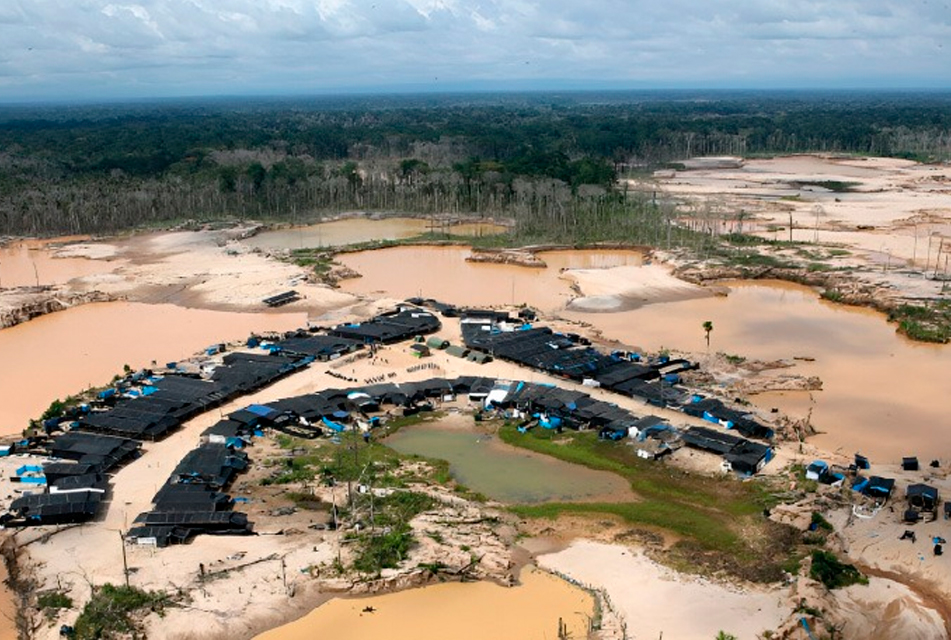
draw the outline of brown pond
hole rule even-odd
[[[304,313],[268,314],[234,313],[189,309],[171,305],[153,305],[119,302],[90,304],[43,316],[0,332],[0,435],[15,434],[27,426],[29,418],[38,418],[52,401],[94,386],[106,384],[127,364],[134,369],[149,366],[153,360],[161,365],[193,354],[211,344],[243,339],[252,332],[273,330],[284,331],[307,325]]]
[[[379,596],[362,598],[337,598],[318,607],[299,620],[256,636],[257,640],[308,640],[316,638],[345,638],[349,640],[441,640],[450,638],[454,640],[541,640],[558,637],[559,617],[566,624],[569,638],[587,638],[587,624],[594,609],[592,597],[582,590],[544,572],[530,569],[522,571],[518,587],[504,587],[488,582],[446,583]]]
[[[331,246],[339,246],[381,240],[396,240],[414,237],[434,230],[438,233],[449,233],[462,236],[479,236],[499,234],[507,231],[507,227],[490,223],[465,223],[448,226],[439,224],[434,225],[430,220],[422,218],[404,218],[400,217],[375,220],[366,218],[352,218],[298,227],[263,232],[244,241],[251,246],[267,250],[282,249],[294,249]]]
[[[816,359],[812,362],[800,361],[786,372],[822,378],[823,391],[773,393],[751,398],[763,409],[777,407],[803,418],[812,407],[812,424],[823,433],[811,440],[818,446],[850,455],[857,450],[871,456],[874,461],[895,463],[904,455],[951,458],[951,429],[944,400],[948,397],[951,348],[913,342],[898,335],[881,313],[826,302],[809,288],[777,282],[767,283],[730,283],[730,295],[650,305],[631,311],[606,314],[563,313],[567,317],[586,320],[604,331],[605,337],[650,350],[665,348],[697,352],[706,350],[702,322],[712,321],[711,350],[763,360],[803,357]]]
[[[48,241],[29,240],[14,242],[0,247],[0,288],[9,288],[25,286],[62,284],[79,277],[111,272],[116,266],[108,261],[81,258],[55,257],[55,252],[50,250]]]
[[[627,250],[589,250],[549,251],[538,254],[549,265],[545,269],[509,265],[467,262],[465,258],[471,254],[471,250],[464,247],[401,246],[380,250],[354,253],[337,256],[340,262],[360,273],[364,277],[342,281],[341,289],[353,293],[401,298],[420,296],[452,304],[476,306],[523,303],[548,311],[560,310],[573,295],[569,282],[560,277],[563,269],[598,268],[641,264],[644,258],[640,252]]]

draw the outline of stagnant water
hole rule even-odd
[[[593,600],[590,595],[560,579],[537,570],[523,570],[517,587],[504,587],[488,582],[439,584],[375,597],[335,599],[315,609],[300,619],[257,636],[257,640],[308,640],[318,638],[345,638],[349,640],[441,640],[450,638],[454,640],[541,640],[558,637],[559,618],[566,624],[569,638],[587,638],[587,626],[594,609]]]
[[[54,401],[79,392],[88,387],[106,384],[127,365],[134,369],[148,367],[154,360],[160,365],[189,356],[212,344],[243,339],[253,332],[290,330],[306,325],[306,313],[232,313],[190,309],[169,305],[151,305],[121,302],[109,302],[84,305],[41,317],[0,331],[0,435],[17,434],[27,426],[29,419],[38,417]]]
[[[385,443],[400,452],[447,460],[450,464],[450,471],[454,478],[462,484],[495,500],[511,504],[548,502],[552,501],[617,500],[633,499],[628,483],[618,476],[517,449],[501,442],[498,438],[459,426],[447,427],[417,426],[402,430],[386,439]]]
[[[401,246],[382,250],[339,255],[338,260],[359,273],[364,277],[342,281],[341,290],[373,296],[387,296],[401,298],[417,296],[436,299],[446,303],[471,306],[487,306],[524,303],[546,311],[562,308],[574,295],[567,280],[560,277],[564,269],[601,268],[642,264],[643,256],[640,252],[625,250],[571,250],[543,252],[539,255],[549,267],[543,269],[501,264],[466,262],[471,250],[464,247]]]
[[[365,218],[352,218],[310,225],[263,232],[245,241],[248,245],[266,250],[311,248],[341,246],[373,241],[405,239],[430,232],[451,234],[461,236],[484,236],[504,233],[508,229],[499,224],[475,222],[446,226],[421,218],[388,218],[377,220]]]

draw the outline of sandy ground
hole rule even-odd
[[[86,243],[67,246],[60,250],[61,254],[72,257],[83,256],[96,259],[108,258],[114,261],[115,269],[108,273],[83,276],[69,281],[76,290],[96,290],[135,301],[152,303],[169,302],[183,306],[222,310],[264,309],[262,299],[292,289],[298,291],[303,299],[283,307],[289,311],[304,311],[316,315],[356,302],[354,297],[325,286],[308,282],[306,271],[300,267],[270,259],[268,255],[238,241],[249,231],[244,228],[210,231],[179,231],[144,235],[103,243]]]
[[[670,267],[660,264],[646,264],[638,266],[626,266],[607,269],[577,269],[568,271],[562,276],[572,281],[583,295],[570,301],[566,309],[573,311],[617,311],[631,309],[644,304],[675,301],[714,295],[716,290],[685,282],[673,276]]]
[[[594,588],[606,590],[614,607],[625,617],[629,634],[634,638],[674,638],[678,640],[711,640],[721,629],[742,639],[754,638],[763,631],[774,629],[789,615],[790,609],[783,589],[766,590],[720,584],[681,575],[657,564],[635,549],[579,539],[563,551],[538,557],[540,565],[566,575]]]
[[[659,172],[655,179],[673,200],[695,208],[697,217],[719,218],[722,230],[747,232],[781,240],[789,239],[789,225],[792,220],[793,240],[836,246],[854,251],[853,260],[844,260],[843,265],[883,271],[876,279],[914,295],[937,295],[942,284],[925,279],[925,273],[943,273],[951,248],[951,165],[923,165],[899,159],[877,158],[846,158],[803,155],[743,161],[741,167],[699,165],[695,170]],[[849,192],[836,192],[802,182],[838,181],[856,183]],[[737,220],[739,211],[744,212],[744,220]]]

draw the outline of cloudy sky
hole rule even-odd
[[[334,91],[556,88],[951,88],[951,0],[230,0],[0,0],[0,101],[168,96],[324,93]]]

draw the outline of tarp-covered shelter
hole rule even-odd
[[[864,494],[874,498],[885,499],[889,497],[894,487],[895,481],[893,479],[876,476],[870,476],[862,491]]]
[[[938,504],[939,496],[937,488],[921,483],[916,483],[908,486],[906,490],[906,498],[911,506],[919,510],[926,511],[935,511]]]

